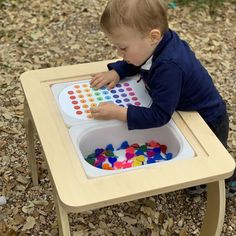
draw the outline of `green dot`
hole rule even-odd
[[[101,97],[97,97],[98,102],[99,101],[102,101],[104,99]]]
[[[94,94],[97,96],[101,95],[100,94],[100,92],[95,92]]]

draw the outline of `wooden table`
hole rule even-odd
[[[54,196],[58,220],[59,224],[60,234],[65,236],[70,235],[70,228],[68,218],[68,213],[73,212],[81,212],[124,202],[173,191],[205,183],[208,187],[207,196],[207,208],[203,223],[200,236],[213,236],[220,235],[223,225],[225,206],[225,186],[224,179],[229,177],[232,173],[235,165],[234,161],[227,151],[204,122],[197,112],[175,112],[172,119],[195,151],[195,157],[187,160],[183,160],[149,168],[145,168],[97,178],[88,179],[80,162],[68,132],[68,128],[64,123],[62,117],[52,93],[50,86],[57,83],[82,80],[90,78],[89,74],[105,71],[108,61],[98,62],[54,68],[43,69],[25,72],[21,77],[21,81],[25,96],[25,122],[26,134],[28,145],[28,157],[32,174],[33,184],[37,186],[38,182],[37,168],[35,156],[33,132],[36,131],[40,140],[50,176],[54,191]],[[133,184],[138,178],[140,184]]]

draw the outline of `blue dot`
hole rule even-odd
[[[127,97],[127,94],[124,93],[120,95],[123,97]]]
[[[121,103],[122,101],[118,99],[117,98],[116,103]]]
[[[126,99],[125,97],[124,102],[129,102],[131,100],[127,98]]]
[[[117,84],[116,87],[119,87],[117,88],[121,87],[121,84]]]
[[[107,93],[108,95],[108,91],[103,91],[102,93],[106,95]]]
[[[120,89],[117,91],[121,92],[124,92],[124,89]]]
[[[112,90],[109,92],[113,93],[116,93],[116,90]]]
[[[99,89],[104,90],[107,88],[104,86]]]
[[[118,98],[120,96],[118,95],[113,95],[113,98]]]
[[[107,100],[110,100],[112,98],[109,96],[105,96],[106,101]]]

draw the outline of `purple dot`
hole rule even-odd
[[[117,91],[121,92],[124,92],[124,89],[120,89]]]
[[[134,105],[139,106],[142,104],[139,102],[135,102]]]
[[[133,88],[129,87],[125,89],[128,91],[132,91],[132,89]]]
[[[113,93],[116,93],[116,90],[112,90],[109,92]]]
[[[114,102],[119,103],[123,102],[122,101],[118,99]]]
[[[124,93],[120,95],[123,97],[127,97],[127,94]]]
[[[131,103],[127,103],[127,106],[133,105]]]
[[[118,98],[120,96],[118,95],[113,95],[113,98]]]
[[[127,98],[126,99],[125,97],[124,102],[129,102],[131,100]]]
[[[139,99],[136,97],[132,97],[133,102],[134,101],[137,101]]]
[[[116,87],[119,88],[121,87],[121,84],[117,84]]]
[[[129,86],[129,83],[124,83],[124,86]]]
[[[129,94],[130,96],[134,96],[136,94],[134,92],[130,92]]]

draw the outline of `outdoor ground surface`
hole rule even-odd
[[[40,143],[36,141],[40,178],[40,185],[36,187],[32,186],[26,152],[26,143],[23,122],[23,93],[19,81],[19,77],[24,71],[43,68],[97,61],[107,59],[116,58],[116,54],[99,29],[98,21],[106,0],[6,0],[0,6],[0,194],[1,200],[6,199],[8,203],[0,202],[0,236],[29,235],[58,235],[57,225],[51,187],[45,163],[42,157]],[[171,193],[165,194],[83,213],[70,215],[73,235],[182,235],[198,235],[205,209],[205,195],[193,198],[187,197],[183,190]],[[194,11],[189,7],[178,7],[169,11],[170,26],[180,34],[191,46],[211,74],[218,89],[227,103],[230,120],[229,152],[236,159],[236,68],[235,62],[236,54],[236,3],[227,3],[222,8],[218,8],[214,17],[210,17],[207,10],[201,9]],[[236,198],[227,200],[225,222],[223,227],[222,236],[236,236]]]

